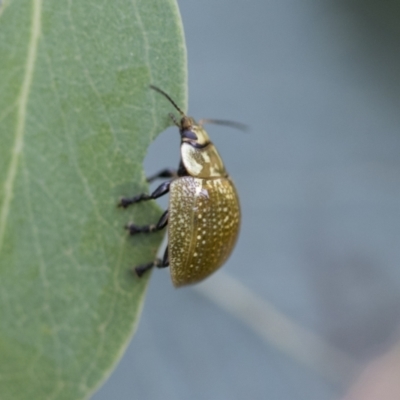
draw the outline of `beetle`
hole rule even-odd
[[[180,114],[180,120],[176,119],[172,113],[168,115],[179,129],[181,140],[180,147],[181,159],[177,170],[165,169],[149,178],[149,182],[159,178],[172,178],[162,184],[150,194],[142,194],[129,198],[122,198],[117,206],[124,208],[140,202],[158,198],[170,192],[168,208],[155,225],[138,226],[132,223],[125,226],[130,235],[160,231],[168,225],[168,243],[163,258],[135,267],[134,271],[140,277],[147,271],[155,267],[160,268],[169,267],[173,286],[178,287],[196,283],[204,279],[221,267],[230,255],[236,243],[240,226],[240,207],[237,191],[224,166],[222,159],[203,127],[203,122],[213,122],[241,128],[241,124],[218,120],[202,120],[198,123],[182,111],[167,93],[154,85],[149,87],[164,96]]]

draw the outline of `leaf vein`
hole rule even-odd
[[[31,228],[34,246],[36,251],[37,257],[39,264],[39,271],[40,277],[43,283],[43,291],[45,299],[42,310],[44,314],[46,314],[55,332],[57,331],[57,324],[51,306],[52,303],[49,296],[49,292],[51,289],[51,284],[46,273],[47,268],[39,235],[39,231],[35,219],[35,215],[32,208],[31,197],[29,193],[30,189],[30,182],[31,182],[28,170],[27,171],[26,167],[24,162],[22,168],[25,180],[25,184],[27,207],[31,223]],[[60,355],[61,353],[61,344],[59,336],[55,334],[53,336],[54,345]],[[62,372],[60,365],[57,365],[56,370],[58,378],[58,383],[61,379]],[[49,396],[53,396],[53,393],[57,393],[58,390],[57,385]]]
[[[21,153],[23,149],[27,108],[29,96],[32,84],[34,69],[36,61],[41,30],[41,20],[42,0],[33,0],[32,7],[32,22],[30,35],[30,39],[28,47],[28,53],[25,68],[25,73],[19,97],[17,101],[18,107],[15,135],[10,162],[4,185],[4,198],[0,213],[0,252],[1,252],[4,240],[6,226],[10,210],[16,176]]]

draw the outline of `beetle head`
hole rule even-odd
[[[150,89],[151,88],[166,97],[175,108],[182,116],[179,122],[172,113],[170,117],[175,124],[179,127],[180,132],[182,141],[190,144],[194,147],[199,148],[204,147],[210,143],[209,137],[205,130],[202,128],[201,124],[197,124],[193,118],[187,116],[178,106],[167,93],[162,90],[154,85],[150,85]]]
[[[192,117],[182,116],[180,123],[180,131],[182,142],[186,142],[190,144],[195,147],[199,148],[207,146],[210,142],[209,136],[202,126],[197,124]]]
[[[222,160],[215,147],[211,142],[207,133],[202,126],[202,122],[198,123],[192,118],[187,116],[176,104],[167,93],[155,86],[150,85],[151,88],[166,97],[175,108],[181,115],[179,122],[174,115],[170,113],[170,117],[179,128],[181,139],[181,153],[182,161],[187,171],[190,176],[202,178],[221,177],[227,176]]]

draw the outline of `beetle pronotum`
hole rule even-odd
[[[233,183],[227,173],[221,158],[202,125],[205,122],[212,122],[239,127],[244,127],[240,124],[217,120],[203,120],[198,123],[192,118],[187,116],[163,90],[151,85],[152,89],[165,96],[181,115],[179,122],[171,113],[170,117],[179,128],[181,139],[181,159],[177,172],[166,168],[147,180],[151,181],[160,178],[173,178],[163,183],[151,194],[143,194],[130,198],[121,198],[119,206],[125,208],[139,202],[158,198],[170,192],[169,206],[155,225],[139,226],[130,223],[125,227],[131,235],[158,231],[168,226],[168,244],[162,259],[157,259],[147,264],[137,266],[133,269],[139,277],[154,267],[161,268],[170,266],[171,278],[174,286],[178,287],[199,282],[214,272],[227,260],[235,245],[238,236],[240,223],[240,209],[238,196]]]

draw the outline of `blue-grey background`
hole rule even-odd
[[[334,0],[239,0],[181,0],[180,4],[188,50],[189,74],[189,114],[197,118],[210,117],[237,120],[249,124],[252,132],[246,133],[211,125],[207,128],[237,185],[243,209],[243,224],[238,245],[224,270],[295,322],[320,335],[361,364],[389,349],[400,337],[400,107],[400,6],[398,1]],[[194,288],[172,289],[167,271],[155,271],[151,279],[143,314],[137,333],[113,374],[92,399],[210,400],[217,399],[301,399],[310,400],[339,399],[345,391],[265,342],[242,321],[228,314]],[[150,149],[145,168],[151,173],[165,166],[176,166],[179,155],[177,132],[168,130]]]

